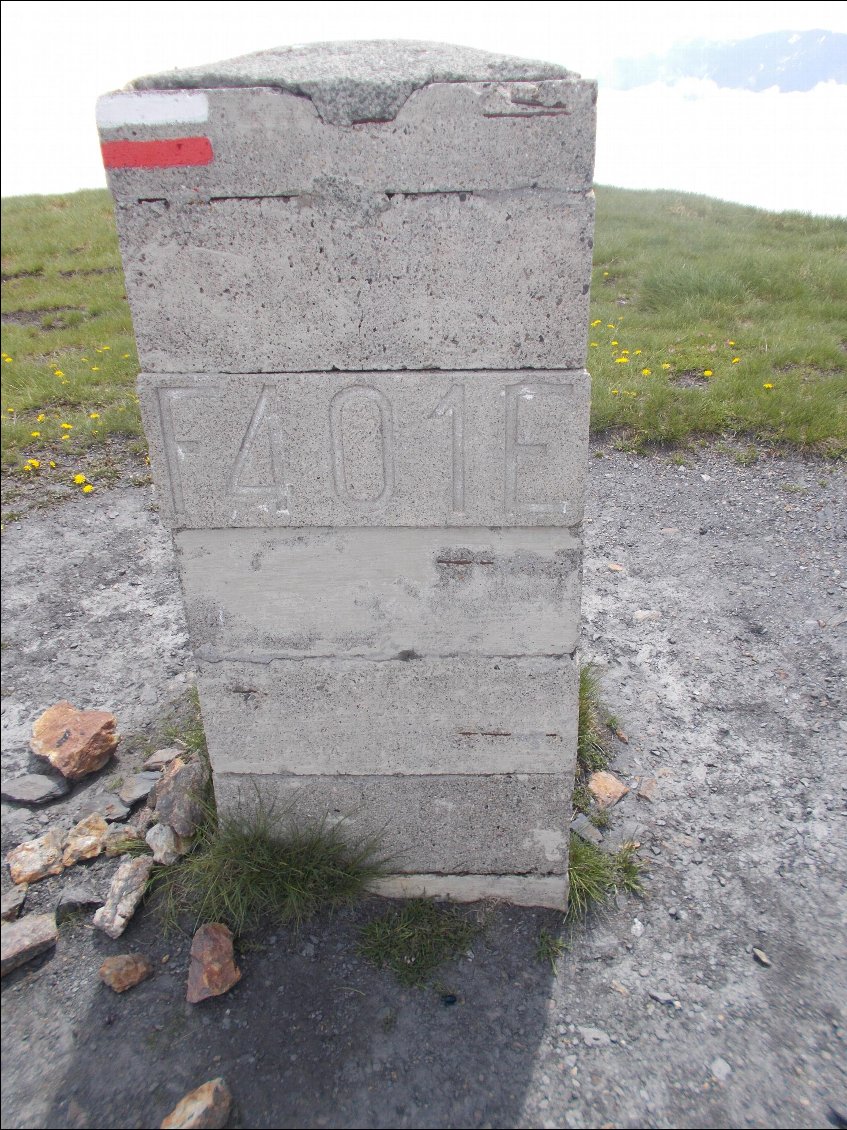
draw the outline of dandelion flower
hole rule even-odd
[[[87,480],[86,475],[82,473],[78,473],[73,476],[73,482],[78,485],[84,484]]]
[[[15,410],[13,407],[6,407],[6,412],[10,414],[14,414]]]
[[[5,364],[6,363],[12,363],[12,358],[8,356],[3,358]]]
[[[607,328],[611,329],[615,329],[617,325],[610,323],[608,323],[606,327]]]
[[[613,346],[617,346],[619,344],[618,340],[614,339],[616,340],[612,340],[610,344]]]
[[[69,438],[68,432],[60,436],[60,440],[63,441],[67,441]]]
[[[644,376],[648,376],[652,374],[652,370],[649,368],[644,367],[641,371],[642,375]]]
[[[736,341],[730,340],[727,342],[728,346],[733,347],[736,345]]]
[[[127,354],[123,354],[122,357],[124,359],[128,359],[130,358],[130,354],[126,353]]]
[[[600,319],[596,319],[591,322],[591,327],[593,328],[601,324],[601,320]]]
[[[737,356],[732,358],[732,364],[736,364],[740,362],[740,357],[737,357]]]
[[[88,493],[93,492],[94,488],[90,483],[86,483],[82,488],[82,493]]]
[[[593,341],[589,343],[590,345],[590,347],[598,347],[598,343]]]
[[[622,356],[615,359],[615,363],[622,364],[629,363],[629,358],[625,356]]]
[[[93,372],[100,371],[99,368],[99,366],[91,366],[91,371]]]
[[[54,376],[61,378],[65,375],[63,371],[59,369],[55,369],[57,370],[54,370]]]
[[[61,429],[68,431],[73,429],[73,425],[67,422],[62,422],[60,425]]]
[[[91,412],[93,413],[89,413],[89,418],[92,420],[96,420],[100,418],[100,414],[97,412]]]
[[[54,460],[50,460],[49,463],[50,468],[56,469],[57,464]]]
[[[41,464],[39,460],[34,458],[30,458],[27,462],[33,469],[39,469]]]
[[[641,355],[642,351],[641,349],[638,349],[634,351],[634,355],[639,356],[637,355]]]
[[[713,371],[710,369],[705,369],[703,374],[705,377],[709,377],[713,376]]]
[[[619,395],[619,389],[615,388],[611,390],[611,394],[614,395]]]
[[[767,382],[763,384],[763,388],[767,390],[772,390],[774,387],[773,383]]]
[[[40,438],[41,436],[41,432],[39,431],[32,431],[30,434],[32,438]]]
[[[668,370],[671,368],[671,364],[668,362],[663,362],[661,366],[663,370]]]

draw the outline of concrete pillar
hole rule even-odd
[[[303,817],[346,819],[351,834],[381,833],[397,874],[381,884],[385,893],[502,897],[530,905],[565,906],[570,805],[577,731],[577,643],[589,390],[584,370],[593,224],[594,86],[560,67],[435,44],[374,42],[287,48],[145,79],[98,102],[98,117],[142,368],[139,389],[162,517],[174,531],[218,804],[229,811],[258,793]]]

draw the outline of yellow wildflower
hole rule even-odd
[[[622,364],[629,363],[629,358],[625,356],[622,356],[615,359],[615,363]]]
[[[619,395],[619,389],[615,388],[611,390],[611,394],[616,396]]]
[[[774,384],[768,382],[763,384],[763,388],[767,390],[770,390],[774,388]]]
[[[38,459],[31,458],[26,462],[34,469],[39,469],[41,464]]]
[[[613,346],[617,346],[619,344],[618,340],[614,339],[616,340],[612,340],[610,344]]]
[[[77,474],[73,476],[73,482],[78,485],[84,484],[87,480],[85,474],[81,473],[77,473]]]
[[[736,364],[740,362],[740,357],[734,357],[733,356],[731,364]]]
[[[590,345],[590,347],[599,347],[599,343],[593,341],[589,343]]]
[[[671,368],[671,364],[667,362],[663,362],[661,366],[663,370],[668,370]]]
[[[93,372],[100,371],[99,368],[99,366],[91,366],[91,371]]]
[[[709,377],[713,376],[713,371],[710,369],[705,369],[704,371],[704,375],[705,377]]]
[[[89,413],[89,418],[93,420],[96,420],[100,418],[100,414],[96,412],[91,412],[93,413]]]
[[[32,438],[40,438],[41,436],[41,432],[39,431],[33,431],[30,433]]]
[[[54,370],[54,376],[61,378],[65,375],[63,371],[59,369],[55,369],[57,370]]]
[[[591,322],[591,327],[593,328],[601,324],[601,320],[600,319],[596,319]]]
[[[639,356],[637,355],[641,355],[642,351],[641,349],[638,349],[634,351],[634,355]]]
[[[60,425],[61,429],[69,431],[72,430],[73,426],[72,424],[63,421]]]
[[[55,461],[54,460],[50,460],[49,462],[49,466],[54,469],[55,469],[57,465]]]
[[[641,371],[642,375],[647,376],[651,375],[653,371],[649,368],[644,367]]]
[[[94,487],[90,483],[86,483],[82,488],[82,493],[89,493],[93,491]]]

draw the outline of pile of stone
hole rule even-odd
[[[101,793],[88,803],[88,812],[67,832],[53,826],[38,837],[19,844],[6,856],[13,887],[2,899],[2,975],[56,946],[59,923],[71,913],[95,905],[94,925],[115,939],[122,934],[140,902],[155,863],[170,865],[190,850],[203,815],[207,772],[202,762],[189,760],[180,748],[160,749],[145,761],[141,770],[122,783],[118,794]],[[48,708],[34,723],[31,744],[32,753],[47,760],[62,775],[59,779],[31,773],[3,784],[3,798],[26,804],[40,804],[68,793],[70,784],[99,771],[109,762],[120,740],[115,715],[103,710],[80,710],[65,701]],[[102,856],[123,857],[104,900],[86,886],[65,886],[53,914],[31,914],[20,918],[28,885],[62,873],[79,863]]]

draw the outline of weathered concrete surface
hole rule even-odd
[[[176,535],[219,811],[230,813],[249,800],[280,801],[290,819],[347,820],[356,834],[383,839],[419,892],[428,883],[464,899],[509,893],[565,907],[568,803],[576,751],[578,671],[575,667],[589,400],[585,363],[594,213],[592,182],[596,88],[560,67],[433,44],[360,43],[286,49],[144,80],[99,102],[98,116],[140,357],[142,410],[165,522]]]
[[[470,47],[427,41],[370,41],[326,42],[274,48],[207,65],[168,71],[136,79],[131,85],[135,90],[222,87],[266,87],[308,96],[324,119],[339,125],[392,119],[412,92],[433,83],[495,82],[574,78],[574,74],[558,64],[481,51]]]
[[[151,198],[174,202],[224,197],[306,197],[344,183],[380,193],[482,192],[534,188],[583,193],[592,189],[594,124],[596,91],[593,83],[571,79],[533,83],[435,84],[415,92],[391,123],[368,121],[347,130],[322,121],[313,105],[302,97],[269,89],[128,93],[107,94],[98,104],[99,131],[103,140],[168,138],[178,131],[207,135],[215,158],[208,164],[186,169],[117,168],[108,170],[109,185],[121,205]],[[160,122],[161,117],[195,117],[195,122]]]
[[[567,775],[572,772],[576,735],[576,664],[568,658],[480,658],[464,654],[451,658],[413,657],[382,662],[332,657],[316,660],[277,660],[260,663],[229,660],[201,664],[200,692],[203,711],[215,723],[206,731],[214,773],[355,774],[415,775],[439,773],[509,774],[530,772]]]
[[[493,899],[507,902],[517,906],[534,907],[546,907],[559,910],[568,903],[568,875],[438,875],[417,874],[387,876],[372,883],[369,890],[384,897],[407,899],[432,898],[454,902],[476,902]]]
[[[467,876],[526,876],[566,875],[569,807],[571,783],[564,773],[554,775],[530,774],[411,776],[316,776],[216,773],[216,799],[226,812],[252,811],[259,802],[273,807],[280,819],[300,820],[307,824],[327,819],[344,822],[344,833],[353,839],[377,839],[380,852],[389,858],[391,871],[397,874]]]
[[[142,367],[149,372],[277,372],[302,370],[397,369],[576,368],[585,359],[594,208],[593,197],[556,191],[518,190],[503,193],[383,194],[366,193],[343,178],[304,198],[223,199],[185,204],[150,201],[117,210],[126,283]]]
[[[176,535],[187,614],[196,657],[209,661],[238,656],[264,663],[274,658],[316,658],[331,655],[394,660],[401,654],[548,655],[570,654],[576,647],[581,570],[580,539],[568,529],[510,529],[320,528],[304,530],[183,530]]]
[[[415,373],[408,372],[169,375],[142,374],[139,380],[145,425],[165,520],[175,528],[277,526],[575,526],[581,521],[588,439],[589,377],[581,370],[531,373],[507,371]]]

